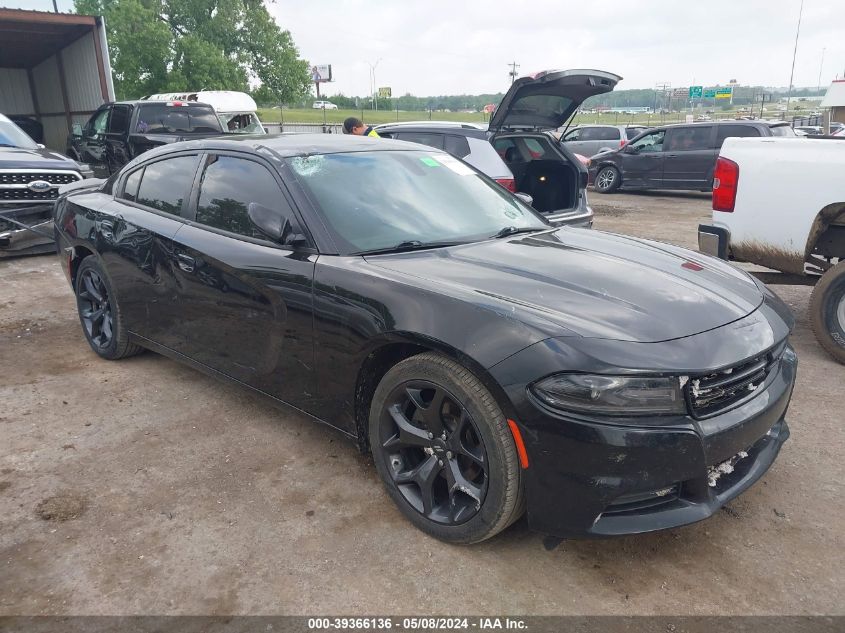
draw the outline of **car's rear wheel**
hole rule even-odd
[[[75,292],[79,317],[86,339],[93,350],[102,358],[116,360],[140,353],[144,349],[137,345],[129,342],[118,302],[110,282],[101,265],[92,255],[82,261],[77,271]]]
[[[621,176],[619,171],[616,167],[610,166],[605,166],[598,171],[595,178],[595,190],[601,193],[611,193],[617,190],[621,184]]]
[[[392,498],[404,515],[419,528],[436,538],[453,543],[475,543],[491,537],[520,517],[524,509],[520,468],[516,448],[504,415],[491,394],[477,378],[463,366],[439,354],[427,353],[406,359],[389,370],[377,387],[370,410],[369,437],[376,468]]]
[[[839,362],[845,364],[845,260],[825,272],[814,288],[810,300],[810,319],[812,328],[817,339],[824,349]]]

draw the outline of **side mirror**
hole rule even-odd
[[[623,153],[635,154],[639,153],[640,149],[630,144],[626,144],[623,149]]]
[[[289,218],[280,213],[276,210],[270,209],[258,203],[253,202],[248,205],[248,217],[257,229],[275,242],[290,246],[303,246],[307,243],[305,236],[294,232],[294,227]]]
[[[42,143],[37,143],[38,150],[39,149],[46,149],[46,145],[45,145]]]
[[[81,137],[83,132],[83,129],[81,124],[77,123],[72,125],[72,136],[75,137]]]
[[[524,203],[529,206],[533,206],[533,197],[527,193],[521,192],[517,192],[513,194]]]

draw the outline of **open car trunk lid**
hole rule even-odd
[[[622,77],[605,71],[576,69],[578,70],[554,70],[544,71],[517,79],[505,95],[491,118],[489,126],[490,132],[495,133],[505,129],[527,129],[545,130],[558,128],[590,97],[612,91]]]

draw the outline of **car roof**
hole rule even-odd
[[[397,131],[422,131],[438,133],[446,133],[455,134],[479,138],[487,138],[487,129],[476,124],[456,122],[428,121],[419,121],[417,122],[405,122],[381,124],[374,128],[378,131],[392,132]]]
[[[278,159],[308,155],[396,150],[440,152],[441,150],[430,148],[422,149],[419,144],[384,138],[378,138],[353,135],[325,134],[320,133],[306,134],[287,133],[271,135],[222,135],[164,145],[139,155],[141,159],[183,150],[218,151],[249,151]]]

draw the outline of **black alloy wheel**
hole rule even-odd
[[[453,543],[476,543],[491,537],[506,528],[523,514],[525,507],[521,468],[514,438],[500,406],[486,386],[468,368],[436,352],[426,352],[402,360],[385,373],[373,394],[369,418],[369,442],[376,468],[390,496],[404,516],[421,530],[443,541]]]
[[[100,357],[110,360],[116,360],[140,353],[144,349],[136,344],[129,342],[128,333],[124,325],[119,303],[108,278],[100,263],[93,255],[83,258],[77,269],[75,283],[77,309],[84,334],[91,347]]]
[[[93,345],[101,349],[107,349],[112,342],[114,334],[113,327],[113,316],[108,289],[99,274],[92,268],[86,268],[79,277],[77,297],[77,303],[80,317],[88,339]]]
[[[487,453],[471,415],[455,396],[439,385],[422,379],[401,384],[392,391],[381,417],[378,450],[382,451],[391,476],[397,487],[408,503],[429,520],[446,525],[458,525],[471,518],[479,511],[487,490]]]

